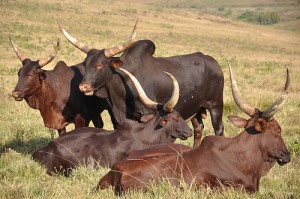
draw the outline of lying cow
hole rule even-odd
[[[12,92],[12,96],[18,101],[25,99],[27,103],[31,108],[39,110],[43,119],[45,126],[52,129],[57,129],[59,134],[63,133],[67,130],[65,128],[69,123],[74,123],[76,128],[87,126],[91,120],[92,120],[95,127],[103,128],[103,122],[100,114],[104,109],[108,109],[112,116],[112,114],[107,100],[96,97],[88,97],[83,94],[80,91],[78,87],[83,78],[84,70],[84,66],[81,64],[69,67],[62,61],[58,62],[52,71],[45,71],[42,68],[54,59],[59,49],[59,41],[54,51],[50,56],[45,59],[33,61],[23,55],[10,38],[10,41],[18,58],[19,58],[23,65],[18,72],[18,82],[15,88]]]
[[[260,178],[266,174],[273,166],[276,162],[280,165],[284,165],[290,161],[290,153],[287,149],[281,135],[281,128],[273,116],[277,112],[278,108],[284,104],[289,84],[289,75],[287,70],[287,77],[284,92],[276,102],[263,112],[248,105],[242,100],[238,92],[236,83],[230,68],[233,94],[236,103],[244,112],[250,116],[249,120],[236,116],[229,116],[230,121],[236,126],[240,128],[245,128],[239,135],[233,138],[228,138],[217,136],[209,136],[205,137],[199,146],[192,150],[184,151],[180,153],[166,153],[160,152],[156,156],[157,150],[149,149],[139,153],[135,152],[127,159],[119,162],[112,166],[112,170],[102,178],[97,186],[101,189],[107,188],[110,185],[114,187],[117,195],[129,189],[147,189],[150,182],[157,182],[163,179],[168,179],[172,185],[179,185],[182,178],[186,183],[195,187],[205,186],[222,188],[224,186],[242,187],[248,192],[255,192],[259,190],[259,186]],[[159,146],[163,149],[168,147]]]
[[[185,139],[192,135],[192,131],[180,115],[173,108],[176,104],[178,100],[179,94],[178,84],[174,77],[169,74],[173,81],[174,87],[174,91],[172,97],[164,106],[152,101],[147,97],[136,79],[125,71],[133,81],[146,107],[156,109],[156,113],[143,116],[144,123],[138,123],[137,121],[127,120],[123,123],[119,124],[117,130],[109,131],[97,128],[83,128],[77,129],[58,138],[50,142],[47,146],[40,149],[33,153],[33,159],[39,162],[46,167],[48,175],[58,171],[68,176],[71,170],[78,165],[82,165],[91,167],[104,166],[110,167],[115,163],[127,157],[132,149],[141,149],[151,145],[174,142],[176,138]]]

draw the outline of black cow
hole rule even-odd
[[[56,55],[59,49],[59,41],[54,51],[50,56],[43,60],[33,61],[23,55],[10,38],[10,41],[15,51],[23,66],[20,69],[18,73],[18,82],[15,88],[12,92],[12,96],[18,101],[25,99],[27,103],[31,108],[39,110],[43,119],[45,126],[52,129],[57,129],[59,134],[63,133],[67,130],[65,128],[69,123],[74,123],[76,128],[87,126],[92,119],[95,127],[103,128],[103,122],[100,114],[104,109],[108,109],[111,113],[110,107],[106,99],[101,99],[95,96],[91,97],[87,97],[77,88],[82,80],[85,69],[82,63],[74,66],[69,67],[62,61],[58,62],[52,71],[43,70],[42,67],[51,62]]]
[[[87,54],[84,64],[86,69],[86,73],[79,89],[87,95],[90,95],[99,90],[108,92],[112,105],[113,112],[118,122],[120,122],[126,118],[140,120],[141,116],[148,113],[149,109],[145,109],[143,104],[139,100],[135,91],[129,92],[124,86],[120,86],[127,80],[123,78],[122,73],[115,69],[121,66],[129,71],[138,78],[150,98],[154,99],[161,103],[165,103],[170,92],[171,81],[165,78],[160,71],[166,71],[172,73],[179,82],[180,90],[180,95],[179,100],[175,108],[186,121],[192,119],[195,140],[194,147],[199,145],[202,132],[204,126],[202,119],[206,117],[206,110],[210,111],[213,127],[216,135],[223,135],[224,128],[222,123],[224,78],[222,70],[217,61],[213,58],[200,52],[190,54],[171,57],[153,57],[155,50],[155,46],[153,42],[149,40],[143,40],[133,43],[133,39],[135,34],[135,28],[129,40],[122,45],[107,49],[100,50],[91,48],[75,39],[66,32],[66,30],[60,27],[66,38],[75,46]],[[125,51],[120,58],[112,57],[112,56]]]
[[[132,149],[142,149],[148,146],[158,144],[174,142],[176,138],[185,139],[192,135],[192,131],[187,125],[185,121],[181,118],[179,113],[173,109],[178,100],[179,94],[178,85],[174,77],[170,76],[173,80],[174,86],[174,91],[170,100],[163,106],[150,100],[144,93],[143,89],[134,77],[128,73],[133,80],[145,105],[150,108],[155,110],[156,114],[143,115],[144,123],[140,123],[127,119],[118,126],[117,130],[112,131],[108,131],[98,128],[83,128],[77,129],[58,138],[52,141],[46,146],[36,151],[33,155],[33,159],[39,162],[46,167],[48,175],[59,171],[67,176],[73,168],[79,165],[83,165],[91,167],[106,166],[111,166],[115,163],[127,157]]]

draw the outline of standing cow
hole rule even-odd
[[[83,78],[84,68],[82,64],[69,67],[62,61],[58,62],[52,71],[47,71],[42,69],[44,66],[52,61],[56,55],[59,49],[59,41],[53,53],[48,57],[44,59],[36,61],[33,61],[23,55],[11,39],[10,41],[18,58],[19,58],[23,65],[18,72],[18,82],[15,88],[12,92],[12,96],[18,101],[25,99],[27,103],[31,108],[39,110],[43,119],[45,126],[52,129],[57,129],[59,134],[63,133],[67,130],[65,128],[69,123],[74,123],[76,128],[87,126],[92,119],[95,127],[103,128],[103,122],[100,113],[105,109],[111,109],[106,99],[101,99],[95,96],[91,97],[84,96],[78,87]]]
[[[188,122],[191,118],[194,129],[194,147],[199,145],[202,132],[204,126],[201,118],[206,118],[206,109],[210,112],[213,127],[216,135],[223,135],[224,128],[222,123],[223,101],[223,93],[224,79],[222,70],[217,61],[213,58],[200,52],[184,55],[169,57],[153,57],[155,50],[155,46],[153,42],[149,40],[141,40],[133,43],[133,39],[135,35],[135,27],[129,40],[123,44],[109,49],[104,49],[100,50],[91,48],[77,40],[60,27],[61,30],[67,39],[75,46],[87,54],[84,64],[86,72],[79,89],[87,95],[93,95],[94,91],[102,91],[109,94],[114,115],[119,123],[126,118],[140,121],[142,115],[147,114],[150,110],[145,108],[139,99],[135,90],[120,86],[127,80],[123,78],[123,73],[116,69],[121,66],[132,73],[140,82],[149,97],[161,103],[165,103],[171,91],[167,89],[171,86],[171,81],[164,76],[160,71],[166,71],[172,73],[180,84],[180,95],[179,100],[175,108],[182,116]],[[120,58],[112,56],[125,51]]]
[[[83,128],[77,129],[58,138],[52,141],[46,146],[33,153],[33,159],[39,162],[46,167],[47,173],[51,175],[54,172],[59,171],[67,177],[72,169],[79,165],[83,165],[91,167],[106,166],[110,167],[115,163],[127,157],[131,150],[141,149],[151,145],[174,142],[176,138],[185,139],[192,135],[192,131],[181,117],[179,113],[173,109],[178,100],[179,94],[178,84],[176,80],[172,75],[168,74],[172,79],[174,86],[172,97],[166,104],[162,105],[150,100],[145,94],[139,83],[130,73],[126,72],[130,77],[137,88],[139,95],[146,106],[155,111],[157,113],[144,116],[144,123],[140,123],[128,119],[121,123],[115,131],[108,131],[98,128]]]
[[[235,101],[242,111],[250,116],[249,120],[236,116],[229,116],[229,120],[236,126],[244,129],[239,135],[233,138],[228,138],[216,136],[208,136],[204,138],[199,146],[192,150],[177,146],[172,146],[175,152],[167,145],[160,146],[155,149],[146,149],[141,152],[134,152],[128,159],[119,162],[112,166],[111,171],[100,180],[98,187],[102,189],[113,186],[117,194],[119,194],[129,189],[147,189],[150,182],[157,182],[163,179],[169,180],[172,185],[179,186],[182,179],[189,185],[196,187],[205,186],[222,188],[224,186],[242,187],[248,192],[252,193],[258,191],[261,177],[265,175],[273,166],[276,162],[280,165],[284,165],[290,161],[291,156],[281,136],[281,127],[273,116],[284,103],[287,96],[287,91],[290,83],[288,71],[284,91],[277,101],[264,111],[252,107],[245,103],[238,91],[236,82],[230,69],[233,96]],[[169,151],[166,153],[157,153],[158,149]]]

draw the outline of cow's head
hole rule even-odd
[[[281,136],[281,128],[277,121],[273,117],[274,115],[284,103],[287,97],[288,90],[290,82],[289,73],[287,68],[287,74],[285,86],[281,96],[277,99],[278,100],[265,110],[262,111],[247,104],[242,98],[238,90],[237,84],[235,80],[229,63],[230,77],[233,97],[236,103],[242,111],[251,117],[249,120],[236,116],[228,116],[229,119],[236,127],[243,128],[250,134],[259,134],[260,143],[260,147],[262,151],[268,162],[272,162],[277,161],[278,164],[283,165],[289,162],[291,157],[290,153],[287,148]]]
[[[50,56],[44,59],[35,61],[32,61],[21,53],[21,52],[13,42],[10,38],[9,39],[14,50],[17,56],[20,60],[22,63],[22,67],[19,69],[18,74],[18,78],[19,76],[18,82],[15,88],[12,92],[12,96],[16,99],[14,100],[20,101],[32,95],[38,91],[41,87],[41,81],[45,79],[45,74],[42,68],[44,66],[51,62],[55,57],[59,49],[59,39],[58,41],[54,51]]]
[[[179,86],[177,81],[174,76],[167,72],[165,72],[171,79],[173,83],[173,92],[171,97],[169,101],[163,105],[151,100],[146,94],[138,81],[131,73],[124,69],[118,68],[130,77],[136,88],[139,96],[142,102],[147,108],[152,109],[157,111],[156,114],[145,115],[141,117],[141,121],[145,123],[147,122],[155,128],[151,130],[162,130],[167,133],[165,134],[174,138],[179,138],[184,140],[191,136],[192,136],[192,131],[188,126],[186,122],[177,111],[173,109],[178,101],[179,97]]]
[[[80,42],[69,34],[66,30],[59,25],[60,29],[64,35],[68,40],[71,43],[76,47],[86,53],[87,55],[83,63],[85,67],[85,74],[82,82],[79,86],[80,90],[89,96],[94,94],[94,91],[98,90],[104,85],[109,73],[110,67],[119,67],[124,63],[120,59],[112,56],[119,54],[124,51],[131,46],[136,35],[135,31],[138,20],[137,19],[135,25],[129,40],[120,45],[113,47],[109,49],[100,49],[102,50],[95,49],[85,44]]]

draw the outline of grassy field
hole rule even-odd
[[[289,96],[284,108],[276,116],[282,128],[282,135],[292,155],[292,162],[282,167],[276,164],[270,172],[262,179],[259,192],[250,196],[242,191],[228,189],[223,192],[217,190],[203,189],[199,191],[192,190],[187,186],[183,189],[174,188],[165,183],[155,186],[147,193],[135,191],[128,194],[126,198],[300,198],[300,116],[300,5],[299,1],[253,0],[204,1],[188,0],[177,1],[147,0],[108,1],[100,0],[67,1],[51,0],[38,1],[34,0],[1,0],[0,5],[0,53],[0,198],[114,198],[113,190],[97,191],[93,190],[99,180],[109,169],[93,170],[80,167],[68,178],[60,176],[51,177],[44,174],[45,170],[31,159],[32,152],[50,142],[50,133],[44,126],[38,111],[29,108],[25,101],[17,102],[10,95],[17,82],[17,71],[21,65],[8,41],[8,35],[32,61],[43,58],[52,52],[58,38],[61,40],[61,49],[56,57],[45,69],[52,69],[59,60],[63,60],[69,65],[77,64],[85,58],[85,54],[68,43],[58,29],[57,20],[63,25],[70,34],[82,41],[100,49],[116,45],[127,39],[137,16],[139,20],[136,39],[151,39],[157,46],[155,56],[171,56],[199,51],[212,56],[219,62],[224,72],[225,80],[224,100],[225,104],[224,113],[225,136],[236,136],[240,130],[236,128],[228,121],[227,116],[233,114],[246,117],[236,106],[231,96],[229,76],[226,60],[230,61],[242,94],[250,104],[262,110],[275,101],[284,85],[286,68],[290,68],[291,84]],[[237,20],[237,16],[247,9],[256,10],[270,10],[278,12],[281,19],[280,23],[269,26],[256,25]],[[205,135],[214,134],[209,118],[205,122]],[[192,146],[192,138],[181,143]],[[113,126],[107,121],[104,127],[109,129]],[[103,113],[104,119],[108,120],[107,115]],[[71,124],[67,130],[73,129]]]

